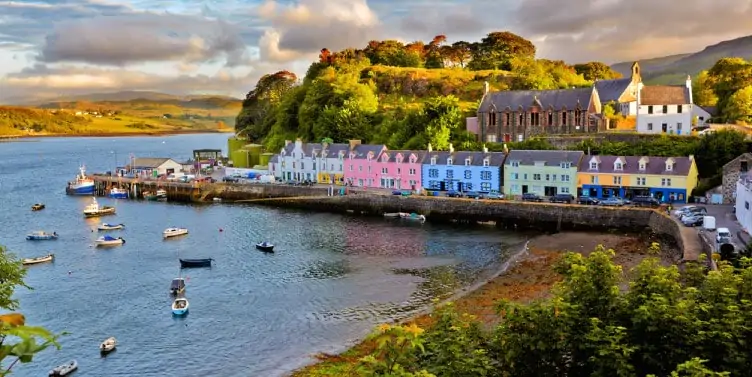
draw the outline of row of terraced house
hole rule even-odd
[[[613,197],[630,198],[636,196],[651,196],[663,202],[686,202],[692,191],[698,185],[698,174],[694,157],[615,156],[587,155],[581,151],[513,150],[508,152],[470,151],[455,151],[451,144],[448,151],[434,151],[429,144],[428,150],[390,150],[384,145],[368,145],[354,139],[348,143],[305,143],[299,139],[294,142],[290,141],[270,160],[269,170],[278,180],[343,185],[354,187],[415,191],[501,192],[510,197],[531,193],[543,196],[563,194],[601,198]]]

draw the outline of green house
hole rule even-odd
[[[581,151],[537,150],[511,150],[504,164],[504,181],[503,185],[504,193],[507,197],[515,197],[527,193],[532,193],[541,196],[552,196],[558,194],[571,194],[576,197],[577,193],[578,177],[577,178],[578,164],[585,154]]]

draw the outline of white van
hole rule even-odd
[[[716,228],[716,218],[713,216],[704,216],[703,219],[703,229],[707,230],[708,231],[714,231]]]
[[[726,243],[730,241],[731,235],[730,230],[727,228],[718,228],[717,230],[717,234],[716,241],[719,243]]]

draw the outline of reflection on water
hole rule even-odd
[[[349,273],[353,273],[346,260],[340,260],[338,261],[317,261],[310,264],[305,268],[302,277],[309,279],[334,279],[343,277]]]

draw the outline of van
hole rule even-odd
[[[721,243],[728,243],[731,237],[730,230],[727,228],[718,228],[717,231],[716,242]]]
[[[703,219],[703,229],[710,231],[714,231],[716,228],[716,218],[713,216],[704,216]]]

